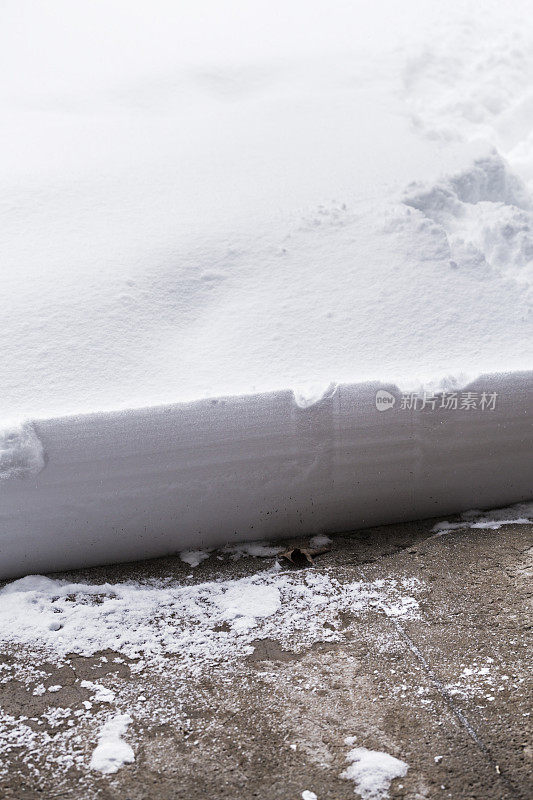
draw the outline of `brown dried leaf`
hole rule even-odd
[[[314,564],[314,557],[323,553],[330,551],[330,547],[311,548],[301,547],[294,547],[280,553],[279,557],[289,561],[293,566],[304,567]]]

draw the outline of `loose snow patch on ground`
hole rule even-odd
[[[280,590],[274,586],[243,586],[237,585],[228,589],[223,595],[218,597],[215,602],[222,611],[225,622],[232,622],[235,629],[244,630],[255,625],[257,619],[269,617],[279,611],[281,605]]]
[[[245,658],[253,653],[258,639],[278,641],[283,650],[300,653],[318,642],[343,641],[347,614],[357,622],[374,613],[413,618],[419,614],[416,596],[425,587],[411,578],[343,583],[329,574],[311,570],[284,573],[279,566],[249,577],[184,586],[171,578],[154,581],[93,584],[29,575],[0,589],[0,639],[6,651],[14,653],[13,662],[0,665],[0,684],[20,680],[37,703],[33,718],[0,712],[0,759],[18,759],[37,772],[45,765],[63,776],[73,767],[85,774],[88,766],[107,776],[134,759],[133,748],[122,739],[132,718],[142,727],[145,720],[173,723],[187,730],[187,718],[169,717],[166,699],[154,689],[153,675],[163,674],[178,706],[188,708],[197,686],[207,676],[221,682],[231,682],[246,666]],[[77,654],[85,656],[96,680],[70,678],[61,685],[50,679],[52,664],[69,672]],[[99,672],[110,666],[113,661],[134,679],[125,681],[118,672]],[[97,741],[96,749],[91,753],[89,743]],[[36,663],[46,664],[45,669],[36,669]]]
[[[384,752],[370,750],[363,747],[351,749],[346,758],[350,765],[341,773],[340,777],[354,782],[355,792],[359,794],[363,800],[378,800],[389,797],[388,789],[392,780],[396,778],[405,776],[409,767],[406,763]],[[353,737],[348,737],[344,742],[349,745],[354,744]]]
[[[101,729],[98,738],[98,744],[93,753],[90,764],[90,768],[108,775],[115,772],[126,763],[131,763],[135,760],[133,750],[122,738],[132,720],[128,714],[119,714],[109,720]]]
[[[254,576],[235,580],[184,585],[169,580],[147,583],[88,584],[49,579],[43,576],[29,576],[6,585],[0,592],[0,642],[43,648],[56,663],[70,653],[89,655],[109,649],[129,658],[164,664],[165,656],[172,653],[181,657],[181,675],[198,674],[208,664],[221,660],[227,661],[252,652],[251,641],[258,638],[275,638],[285,648],[299,651],[317,641],[338,641],[342,636],[339,616],[343,611],[364,614],[376,608],[391,616],[410,617],[417,614],[417,582],[410,580],[343,583],[327,574],[309,570],[304,573],[283,573],[277,567]]]
[[[438,535],[443,535],[454,530],[467,528],[496,530],[505,525],[514,524],[529,524],[533,522],[533,502],[521,503],[505,508],[488,511],[471,510],[461,514],[461,521],[452,523],[447,521],[443,521],[436,524],[432,530]]]

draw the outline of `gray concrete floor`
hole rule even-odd
[[[431,534],[432,520],[335,536],[331,551],[319,557],[313,569],[345,581],[415,578],[418,582],[418,612],[413,618],[391,617],[378,605],[363,614],[344,610],[339,619],[340,641],[317,641],[299,653],[271,637],[255,641],[253,652],[236,659],[230,670],[223,662],[188,679],[186,691],[176,689],[181,658],[169,655],[164,668],[135,671],[133,663],[110,651],[85,657],[72,654],[60,666],[32,648],[1,645],[5,676],[0,684],[0,709],[15,719],[26,717],[29,728],[49,735],[42,747],[19,740],[0,751],[0,798],[100,798],[104,800],[168,800],[227,799],[298,800],[305,789],[316,793],[318,800],[347,800],[356,796],[353,783],[339,778],[346,765],[346,737],[355,737],[357,745],[389,753],[409,763],[408,775],[391,782],[390,798],[439,798],[497,800],[532,797],[531,682],[531,579],[533,564],[533,531],[530,525],[510,525],[497,530],[458,530],[437,538]],[[106,777],[88,770],[87,764],[95,744],[95,729],[88,724],[49,716],[50,708],[74,708],[90,695],[80,687],[80,678],[102,683],[138,710],[140,694],[147,698],[149,713],[135,714],[127,736],[135,751],[135,762]],[[100,568],[77,573],[74,578],[99,582],[186,575],[191,571],[177,557],[117,567]],[[217,560],[215,553],[194,570],[194,582],[247,575],[268,567],[268,559]],[[36,696],[31,692],[38,673],[46,686],[61,684],[61,691]],[[66,741],[71,750],[60,763]]]

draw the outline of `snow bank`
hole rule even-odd
[[[404,520],[445,515],[473,508],[491,508],[529,500],[532,491],[531,434],[530,417],[533,374],[504,376],[487,376],[465,386],[461,392],[428,393],[417,398],[391,385],[338,386],[334,394],[309,409],[298,409],[290,392],[200,402],[128,412],[40,421],[34,427],[46,453],[46,466],[37,475],[0,482],[0,578],[188,551],[185,562],[194,564],[214,546],[242,547],[242,543],[263,539],[269,541],[304,532],[311,536]],[[395,400],[382,411],[376,408],[376,395],[384,390]]]
[[[2,428],[24,425],[0,439],[0,576],[214,547],[220,544],[306,532],[319,534],[390,521],[519,502],[532,496],[532,465],[528,459],[533,355],[532,272],[533,105],[530,94],[533,34],[527,2],[425,3],[331,3],[326,14],[319,0],[250,4],[242,0],[189,3],[60,2],[40,8],[23,0],[4,3],[0,33],[1,185],[0,229],[2,314]],[[429,414],[402,407],[401,391],[437,389],[500,393],[498,410]],[[375,406],[378,389],[395,401],[384,414]]]

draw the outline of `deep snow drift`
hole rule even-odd
[[[253,3],[61,3],[39,8],[28,2],[4,2],[0,30],[0,88],[2,123],[0,233],[3,348],[0,459],[0,574],[153,554],[242,538],[283,535],[303,526],[312,532],[525,500],[533,491],[529,464],[532,350],[533,25],[526,2],[422,3],[321,3],[315,2]],[[490,395],[503,387],[499,413],[400,414],[399,390],[472,390]],[[381,386],[398,397],[392,424],[377,412],[371,396]],[[324,405],[318,416],[299,416],[322,397]],[[207,398],[234,397],[217,409]],[[121,416],[107,412],[155,408]]]
[[[532,129],[533,25],[527,4],[454,3],[340,3],[294,2],[292,3],[56,3],[51,7],[24,2],[4,2],[0,38],[2,127],[0,232],[2,312],[2,421],[139,407],[210,397],[295,388],[312,397],[333,382],[390,381],[406,386],[456,376],[529,369],[532,364],[531,268],[533,248],[529,191],[519,181],[533,178]]]

